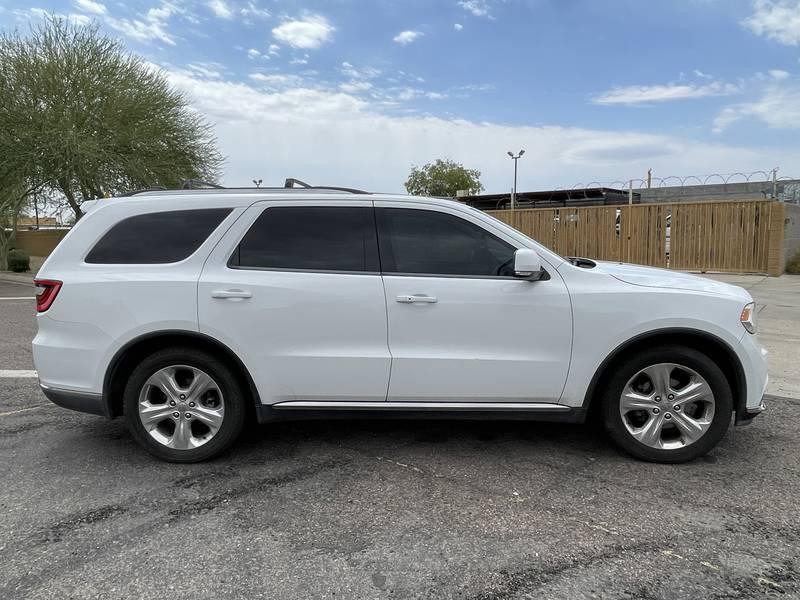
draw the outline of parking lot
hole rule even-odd
[[[719,446],[699,462],[674,466],[636,462],[616,450],[597,427],[513,422],[338,421],[277,424],[251,428],[236,447],[219,460],[199,465],[173,465],[153,460],[132,441],[122,420],[111,421],[54,407],[39,392],[33,369],[29,344],[35,332],[33,290],[29,284],[0,282],[0,598],[442,598],[497,599],[530,598],[751,598],[800,596],[800,388],[796,366],[800,343],[800,278],[785,276],[779,280],[756,277],[727,278],[748,287],[761,305],[762,338],[773,358],[767,412],[748,427],[732,428]]]

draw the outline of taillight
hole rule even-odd
[[[52,304],[62,286],[62,282],[57,280],[34,279],[34,283],[36,287],[36,296],[37,312],[43,312],[48,310]]]

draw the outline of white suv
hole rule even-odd
[[[161,459],[182,462],[205,460],[231,445],[248,419],[259,422],[334,415],[530,419],[580,423],[596,410],[614,441],[633,456],[652,461],[680,462],[702,455],[720,442],[732,419],[747,424],[761,409],[767,378],[766,353],[755,339],[755,306],[746,290],[696,276],[652,268],[561,257],[493,217],[454,201],[313,188],[309,189],[158,191],[99,201],[62,241],[37,274],[38,333],[32,345],[42,391],[58,405],[111,418],[124,415],[135,439]]]

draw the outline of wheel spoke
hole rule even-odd
[[[623,414],[633,411],[640,410],[650,411],[656,404],[651,396],[641,394],[634,391],[629,387],[623,394],[620,401],[620,408]]]
[[[649,377],[653,385],[655,394],[661,396],[665,396],[671,392],[670,381],[670,377],[675,365],[666,363],[662,363],[645,368],[642,372]]]
[[[214,381],[204,372],[197,370],[193,370],[193,380],[185,392],[188,399],[197,401],[206,391],[218,389]]]
[[[153,374],[148,380],[147,384],[157,387],[165,394],[168,399],[173,400],[177,400],[181,392],[175,377],[175,369],[163,369]]]
[[[171,418],[175,409],[169,406],[159,405],[152,405],[141,403],[139,411],[141,420],[146,429],[150,430],[158,425],[162,421]]]
[[[222,424],[224,417],[223,408],[213,409],[197,405],[192,411],[193,416],[199,421],[208,426],[212,433],[216,432]]]
[[[673,414],[673,422],[681,434],[681,438],[685,445],[691,444],[701,438],[710,425],[710,422],[696,420],[681,412],[675,411]]]
[[[632,432],[633,436],[639,441],[644,444],[653,447],[660,447],[661,443],[661,434],[663,426],[663,419],[661,415],[651,415],[647,422],[640,428]]]
[[[678,390],[674,391],[675,397],[674,403],[682,406],[688,403],[713,398],[713,394],[709,385],[703,380],[696,377],[693,377],[689,384]]]
[[[191,428],[189,420],[181,418],[176,423],[175,431],[167,443],[169,447],[177,449],[188,449],[193,446]]]

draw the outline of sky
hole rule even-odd
[[[27,31],[48,13],[60,14],[80,24],[98,23],[102,31],[159,68],[212,125],[225,161],[222,180],[225,185],[250,185],[254,177],[274,186],[291,176],[318,185],[350,186],[374,191],[401,192],[411,166],[447,157],[479,170],[487,193],[508,192],[513,184],[513,164],[506,152],[526,150],[519,162],[519,190],[559,189],[643,179],[648,168],[658,178],[779,170],[779,176],[800,177],[800,0],[190,0],[0,0],[0,29]]]

